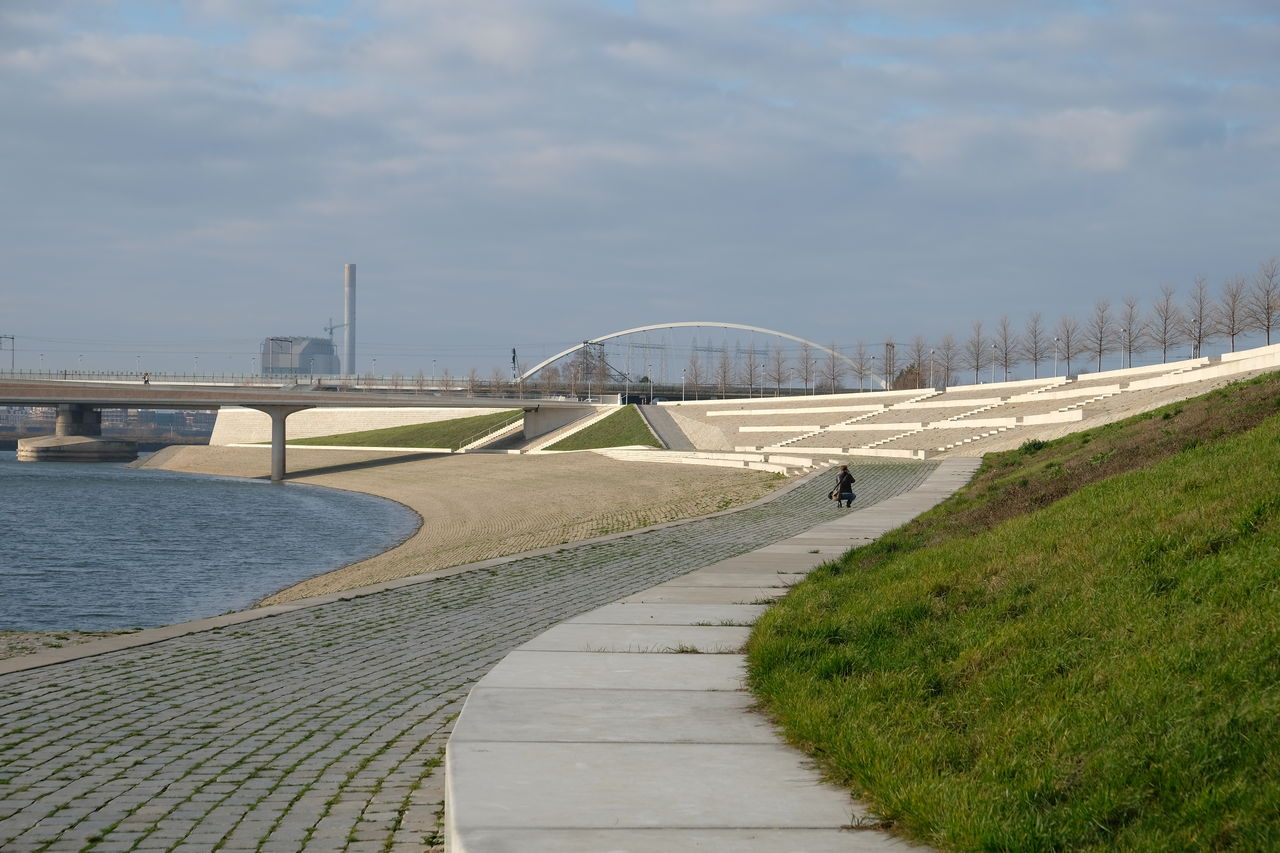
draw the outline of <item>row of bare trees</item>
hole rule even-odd
[[[1209,343],[1220,340],[1233,353],[1241,336],[1258,333],[1270,346],[1280,324],[1280,258],[1263,262],[1252,277],[1230,276],[1215,291],[1204,276],[1197,277],[1188,293],[1180,298],[1174,286],[1164,285],[1151,305],[1144,308],[1136,297],[1127,297],[1118,305],[1099,299],[1086,317],[1064,316],[1051,326],[1035,311],[1018,327],[1005,315],[991,327],[976,321],[962,339],[949,333],[932,343],[917,334],[908,344],[890,340],[870,346],[861,341],[841,350],[834,341],[825,350],[802,343],[793,355],[780,346],[743,348],[731,353],[727,347],[694,347],[680,375],[680,392],[693,400],[707,393],[722,396],[926,387],[1011,379],[1016,369],[1025,366],[1033,379],[1040,377],[1051,363],[1054,374],[1133,366],[1135,354],[1158,353],[1161,363],[1181,357],[1185,346],[1191,357],[1200,357]],[[581,395],[632,388],[637,391],[650,377],[627,378],[608,365],[602,345],[581,348],[570,363],[545,366],[524,390]],[[469,393],[481,392],[485,384],[473,369],[461,383]],[[488,383],[495,389],[510,383],[496,368]]]
[[[1053,360],[1056,375],[1060,363],[1069,376],[1082,364],[1100,372],[1108,355],[1119,354],[1117,367],[1132,367],[1134,355],[1157,351],[1163,364],[1183,345],[1190,348],[1190,357],[1201,357],[1208,343],[1222,340],[1233,353],[1241,336],[1258,332],[1270,346],[1280,321],[1280,260],[1272,259],[1262,264],[1252,279],[1235,275],[1224,280],[1215,296],[1205,276],[1197,277],[1188,295],[1180,302],[1173,286],[1163,286],[1158,297],[1145,312],[1136,297],[1126,297],[1119,307],[1100,299],[1083,321],[1073,316],[1064,316],[1050,329],[1037,311],[1030,314],[1022,330],[1017,330],[1006,315],[988,332],[981,322],[975,322],[963,342],[947,334],[936,346],[928,347],[919,337],[912,342],[909,370],[894,377],[894,387],[919,387],[927,363],[941,372],[941,381],[949,384],[958,371],[973,371],[974,383],[980,382],[984,369],[991,368],[991,379],[1008,379],[1016,366],[1029,365],[1033,379],[1040,376],[1042,367]]]
[[[1119,306],[1100,299],[1084,319],[1066,315],[1050,327],[1039,312],[1032,312],[1020,329],[1005,315],[991,329],[976,321],[962,340],[948,333],[932,345],[921,335],[902,346],[891,339],[869,348],[862,340],[842,353],[833,342],[825,353],[803,344],[793,360],[778,346],[764,351],[749,349],[741,360],[722,350],[714,363],[706,365],[695,351],[681,375],[694,395],[702,388],[714,388],[721,396],[733,390],[775,394],[799,382],[803,390],[835,392],[844,388],[846,379],[856,388],[906,388],[958,384],[972,371],[972,382],[1008,380],[1017,367],[1026,365],[1034,379],[1052,362],[1054,375],[1078,373],[1080,368],[1102,371],[1107,356],[1119,355],[1115,367],[1133,367],[1135,354],[1158,353],[1163,364],[1186,346],[1192,358],[1201,356],[1209,342],[1222,341],[1233,353],[1241,336],[1258,332],[1270,346],[1280,321],[1280,259],[1262,263],[1254,277],[1234,276],[1225,279],[1215,294],[1204,276],[1197,277],[1189,293],[1180,301],[1174,286],[1164,285],[1155,301],[1145,310],[1136,297],[1126,297]]]

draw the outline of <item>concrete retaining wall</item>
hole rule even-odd
[[[306,409],[288,417],[287,430],[289,439],[306,438],[441,421],[494,413],[506,409],[413,408],[335,408]],[[219,411],[210,440],[211,445],[222,446],[236,444],[267,442],[271,441],[271,421],[268,415],[253,409],[238,407],[224,407]]]

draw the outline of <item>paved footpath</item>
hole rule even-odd
[[[419,851],[439,842],[438,822],[443,796],[442,749],[462,702],[473,684],[513,649],[561,621],[721,560],[785,539],[841,512],[824,498],[831,476],[809,478],[768,502],[736,512],[528,556],[374,593],[292,610],[131,648],[0,675],[0,850],[10,853],[33,851],[280,851]],[[923,463],[858,465],[859,507],[917,487],[935,466]]]

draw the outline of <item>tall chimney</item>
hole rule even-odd
[[[356,280],[356,264],[344,264],[344,298],[345,302],[344,333],[344,357],[343,361],[344,375],[357,376],[355,360],[355,333],[356,311],[355,302]]]

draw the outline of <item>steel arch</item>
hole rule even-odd
[[[743,330],[775,336],[807,345],[843,360],[856,370],[857,366],[853,360],[831,349],[811,341],[786,333],[759,327],[741,324],[711,321],[685,321],[650,325],[616,332],[585,341],[548,358],[521,374],[520,380],[527,380],[538,371],[550,364],[585,347],[601,343],[607,340],[636,333],[663,329],[692,327],[708,327]]]

